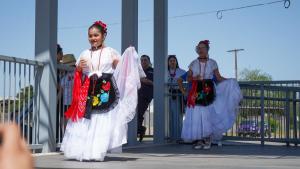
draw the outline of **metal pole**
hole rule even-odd
[[[167,78],[167,73],[166,69],[167,67],[167,63],[166,58],[167,60],[168,42],[168,0],[154,0],[154,143],[165,143],[165,137],[167,128],[166,123],[167,103],[167,97],[165,97],[165,93],[166,89],[165,83]]]
[[[237,52],[235,50],[235,78],[238,79],[238,75],[237,70],[238,72],[237,63]]]
[[[296,97],[296,91],[293,91],[293,137],[295,138],[293,138],[295,141],[295,146],[299,145],[297,143],[298,136],[297,135],[298,132],[297,127],[297,109],[296,104],[297,106]]]
[[[260,102],[261,108],[260,112],[261,118],[260,130],[261,140],[261,145],[263,146],[265,143],[264,138],[265,140],[264,135],[265,135],[264,124],[265,124],[264,119],[265,114],[264,107],[265,109],[264,100],[264,88],[263,83],[260,87]]]
[[[122,52],[124,52],[126,48],[130,46],[134,46],[137,51],[138,49],[138,0],[123,0],[122,3]],[[128,145],[136,145],[137,143],[137,116],[135,116],[135,117],[128,125],[128,137],[127,142],[128,140]]]
[[[226,52],[234,52],[235,60],[235,78],[238,79],[238,73],[237,60],[237,53],[240,51],[244,51],[244,49],[232,49],[234,50],[230,50]]]
[[[285,132],[285,136],[286,144],[288,146],[290,146],[290,91],[287,89],[285,93],[286,93],[285,104],[285,117],[286,123],[285,130],[286,128]]]
[[[39,115],[39,143],[43,143],[43,148],[42,152],[50,152],[56,150],[56,106],[56,92],[52,91],[56,91],[57,71],[56,55],[57,35],[57,20],[58,0],[36,0],[36,7],[35,34],[35,59],[45,63],[45,65],[41,73],[41,78],[39,83],[40,89],[39,96],[41,100]]]

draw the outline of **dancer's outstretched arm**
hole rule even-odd
[[[226,80],[226,78],[222,77],[218,69],[216,69],[214,70],[214,74],[216,77],[218,82],[220,82],[224,80]]]

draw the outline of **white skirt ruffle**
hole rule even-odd
[[[91,119],[86,119],[84,118],[74,122],[69,119],[66,129],[62,144],[61,145],[61,151],[63,151],[66,158],[71,159],[75,159],[80,161],[87,160],[92,160],[103,161],[105,156],[108,151],[117,152],[122,152],[121,145],[127,143],[127,124],[122,123],[118,122],[116,115],[120,108],[119,105],[112,110],[106,113],[100,114],[92,114]]]
[[[198,140],[209,137],[212,137],[217,140],[222,138],[222,134],[228,131],[233,125],[235,121],[237,116],[238,108],[239,104],[242,99],[242,94],[239,85],[235,79],[229,79],[219,83],[216,87],[216,99],[211,105],[207,106],[203,106],[187,107],[185,117],[183,123],[182,134],[181,136],[184,141],[188,142]]]
[[[211,113],[213,109],[213,105],[210,105],[205,107],[203,106],[196,106],[193,108],[186,108],[185,119],[184,117],[182,132],[182,136],[181,134],[182,139],[186,142],[190,142],[195,140],[199,140],[207,137],[211,135],[212,131],[212,124],[210,120],[211,118]]]

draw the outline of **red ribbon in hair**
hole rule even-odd
[[[76,120],[84,117],[85,113],[86,104],[88,93],[88,91],[90,83],[90,80],[86,75],[83,81],[82,80],[82,72],[76,69],[74,77],[74,81],[72,101],[71,105],[65,113],[65,115],[67,119],[71,119],[72,121],[76,121]]]

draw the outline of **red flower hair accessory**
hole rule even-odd
[[[209,46],[210,42],[209,40],[202,40],[204,41],[200,41],[199,44],[202,43],[208,46]]]
[[[107,25],[101,21],[97,21],[93,23],[95,24],[93,25],[97,25],[101,27],[106,34],[107,30]]]

